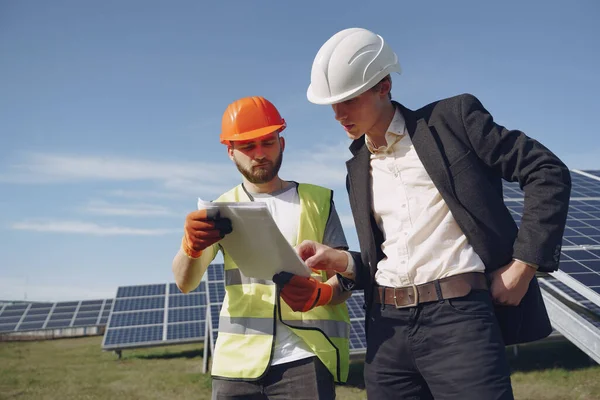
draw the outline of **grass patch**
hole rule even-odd
[[[211,377],[202,373],[203,350],[201,345],[182,345],[124,351],[122,359],[118,359],[114,353],[100,351],[101,337],[76,338],[31,342],[0,342],[0,399],[62,399],[92,400],[121,398],[128,399],[157,399],[180,398],[210,399],[211,389]],[[519,357],[513,356],[510,349],[508,353],[513,372],[512,378],[516,399],[541,400],[571,399],[576,400],[600,399],[600,367],[570,343],[559,342],[519,347]],[[338,399],[351,400],[365,399],[362,362],[358,361],[351,365],[348,383],[337,387]]]

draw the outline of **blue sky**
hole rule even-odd
[[[239,175],[218,140],[221,116],[228,103],[243,96],[263,95],[274,103],[288,122],[282,178],[322,184],[335,190],[335,198],[352,249],[358,247],[344,186],[348,140],[329,107],[312,105],[305,99],[312,61],[319,47],[334,33],[348,27],[365,27],[383,36],[398,55],[404,72],[393,77],[393,98],[413,109],[441,98],[467,92],[475,94],[499,122],[512,129],[520,129],[545,144],[574,169],[600,169],[600,142],[594,121],[599,109],[600,7],[596,1],[498,2],[465,1],[411,2],[322,1],[318,2],[256,1],[222,2],[131,0],[77,1],[0,1],[0,299],[58,300],[113,297],[118,286],[172,281],[171,261],[179,246],[185,215],[195,208],[197,197],[211,199],[239,182]]]

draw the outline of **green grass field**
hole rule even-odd
[[[202,345],[185,345],[124,351],[121,361],[112,353],[100,351],[101,337],[76,338],[33,342],[0,342],[0,399],[79,399],[210,399],[211,377],[202,374]],[[512,378],[517,399],[550,400],[600,399],[600,368],[570,343],[561,342],[522,347],[516,359],[509,350],[513,373]],[[362,362],[357,362],[352,365],[349,383],[337,388],[338,399],[366,399],[362,377]]]

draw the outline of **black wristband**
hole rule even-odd
[[[337,273],[336,275],[343,292],[347,292],[352,291],[356,284],[353,280],[343,276],[341,274]]]

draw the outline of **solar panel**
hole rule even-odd
[[[365,312],[363,307],[364,303],[364,295],[362,291],[354,291],[351,297],[346,301],[347,305],[351,324],[350,335],[350,354],[364,354],[366,351],[366,336],[364,327],[365,317]]]
[[[578,172],[586,175],[593,178],[598,178],[600,181],[600,170],[586,170],[582,171],[576,171]]]
[[[600,246],[600,199],[580,200],[572,200],[570,202],[565,231],[562,244],[564,251],[570,247],[593,246]],[[510,211],[518,226],[520,225],[524,204],[523,200],[512,200],[505,203]]]
[[[503,190],[504,198],[507,199],[522,199],[523,197],[523,193],[518,182],[511,182],[503,181]]]
[[[588,199],[593,198],[600,199],[600,177],[596,174],[600,171],[589,171],[583,172],[575,170],[571,172],[572,187],[571,190],[571,199]],[[518,182],[509,182],[503,181],[503,191],[505,200],[510,199],[523,199],[523,192],[520,188]]]
[[[119,287],[117,291],[117,298],[145,297],[151,296],[155,296],[164,295],[166,289],[164,284],[155,284],[151,285],[140,285],[123,287]]]
[[[108,320],[102,346],[103,350],[114,350],[118,351],[122,349],[162,345],[198,342],[204,340],[206,317],[206,282],[201,282],[199,286],[188,294],[181,293],[175,283],[129,286],[119,287],[112,311],[108,314],[100,316]]]
[[[25,331],[38,330],[62,328],[74,328],[92,326],[102,326],[106,324],[106,320],[102,317],[108,314],[113,303],[111,299],[103,300],[87,300],[51,303],[26,303],[2,306],[0,309],[0,332],[21,332]]]
[[[589,300],[600,306],[600,249],[592,249],[582,250],[571,250],[563,251],[560,265],[560,269],[552,274],[557,279]]]

